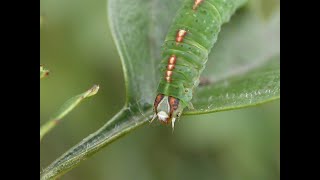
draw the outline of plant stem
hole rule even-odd
[[[116,115],[97,131],[90,135],[65,153],[48,166],[40,175],[40,180],[56,179],[75,167],[81,162],[101,149],[120,137],[121,137],[128,133],[147,122],[152,114],[152,110],[150,107],[142,112],[146,112],[146,114],[142,114],[138,109],[133,109],[129,107],[125,107],[116,114]]]

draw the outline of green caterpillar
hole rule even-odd
[[[210,51],[217,39],[218,34],[221,28],[222,24],[226,23],[238,8],[245,4],[246,0],[186,0],[178,11],[165,39],[162,51],[163,60],[161,62],[161,66],[160,70],[164,78],[161,78],[157,91],[158,94],[155,99],[154,104],[154,115],[151,121],[152,121],[157,117],[160,122],[166,124],[172,124],[172,128],[174,128],[174,123],[180,116],[185,107],[193,108],[191,101],[194,89],[198,86],[200,74],[204,69]]]

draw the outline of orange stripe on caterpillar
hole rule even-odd
[[[187,33],[187,31],[182,29],[181,29],[177,32],[176,39],[177,44],[178,43],[182,42],[184,37]]]
[[[200,4],[201,3],[205,0],[194,0],[194,4],[192,8],[193,10],[197,10],[196,9]]]

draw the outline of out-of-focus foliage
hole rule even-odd
[[[177,125],[173,135],[170,128],[156,125],[148,125],[136,130],[129,135],[101,151],[61,178],[63,179],[92,179],[96,180],[113,179],[215,179],[223,180],[240,179],[263,179],[261,180],[279,179],[279,148],[280,144],[279,135],[279,101],[247,109],[197,116],[186,116]],[[106,0],[100,0],[71,0],[67,1],[57,0],[55,1],[41,1],[41,13],[46,17],[44,25],[41,29],[41,62],[50,68],[50,80],[41,81],[41,99],[40,104],[41,110],[41,123],[47,120],[50,116],[66,99],[93,84],[99,84],[101,88],[93,101],[83,104],[72,113],[66,117],[67,121],[63,121],[60,126],[46,136],[46,140],[41,145],[41,157],[40,168],[42,169],[68,149],[99,128],[123,106],[125,99],[124,83],[120,60],[111,37],[106,16]]]

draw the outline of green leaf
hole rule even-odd
[[[109,20],[114,39],[122,62],[127,93],[126,103],[123,109],[102,127],[69,150],[46,168],[41,174],[41,179],[52,179],[60,176],[75,167],[81,162],[115,140],[147,122],[152,114],[152,107],[160,75],[157,69],[161,58],[160,48],[173,17],[183,0],[109,0],[108,9]],[[217,42],[210,55],[207,66],[203,74],[204,78],[208,79],[209,84],[198,88],[195,93],[192,101],[195,109],[190,111],[186,110],[184,114],[198,114],[247,107],[279,98],[280,87],[279,62],[280,58],[279,37],[279,13],[273,14],[269,21],[260,19],[256,12],[248,8],[244,8],[236,13],[229,23],[223,26]]]
[[[64,116],[65,116],[77,106],[81,102],[86,98],[87,98],[94,95],[98,92],[99,88],[99,86],[95,85],[92,88],[83,93],[73,97],[66,101],[56,113],[51,117],[49,121],[48,121],[43,125],[41,126],[40,131],[40,141],[41,141],[45,134],[46,134],[56,126],[61,120]]]
[[[40,67],[40,79],[41,79],[49,75],[49,70],[45,69],[41,64]]]
[[[266,102],[280,98],[280,81],[279,56],[275,56],[262,65],[257,68],[255,68],[247,73],[237,75],[238,71],[242,73],[242,71],[247,71],[247,68],[240,69],[231,77],[227,80],[219,81],[212,83],[215,85],[199,88],[195,96],[193,103],[197,109],[185,112],[185,114],[200,114],[235,109],[250,106],[252,106]],[[257,83],[257,79],[259,80]]]
[[[199,87],[194,94],[193,103],[195,109],[190,111],[186,110],[184,114],[198,114],[244,107],[250,106],[271,100],[279,98],[280,91],[279,84],[279,64],[274,69],[276,73],[267,79],[262,75],[266,72],[258,71],[256,77],[249,84],[250,72],[268,65],[268,61],[270,61],[280,54],[279,40],[280,22],[279,14],[277,11],[269,21],[264,20],[257,16],[255,11],[246,7],[237,12],[232,18],[231,21],[223,26],[217,42],[210,54],[206,69],[202,75],[212,83],[204,87]],[[161,59],[161,54],[160,49],[169,26],[176,11],[182,1],[155,1],[147,2],[143,0],[127,1],[129,0],[119,0],[115,3],[111,0],[109,4],[110,6],[110,22],[115,41],[124,67],[127,91],[127,104],[138,102],[142,107],[152,106],[156,94],[155,94],[159,79],[162,75],[158,71],[158,65]],[[267,95],[263,92],[269,92],[269,89],[273,91]],[[268,80],[275,80],[274,83],[268,83]],[[237,76],[237,80],[233,79]]]

